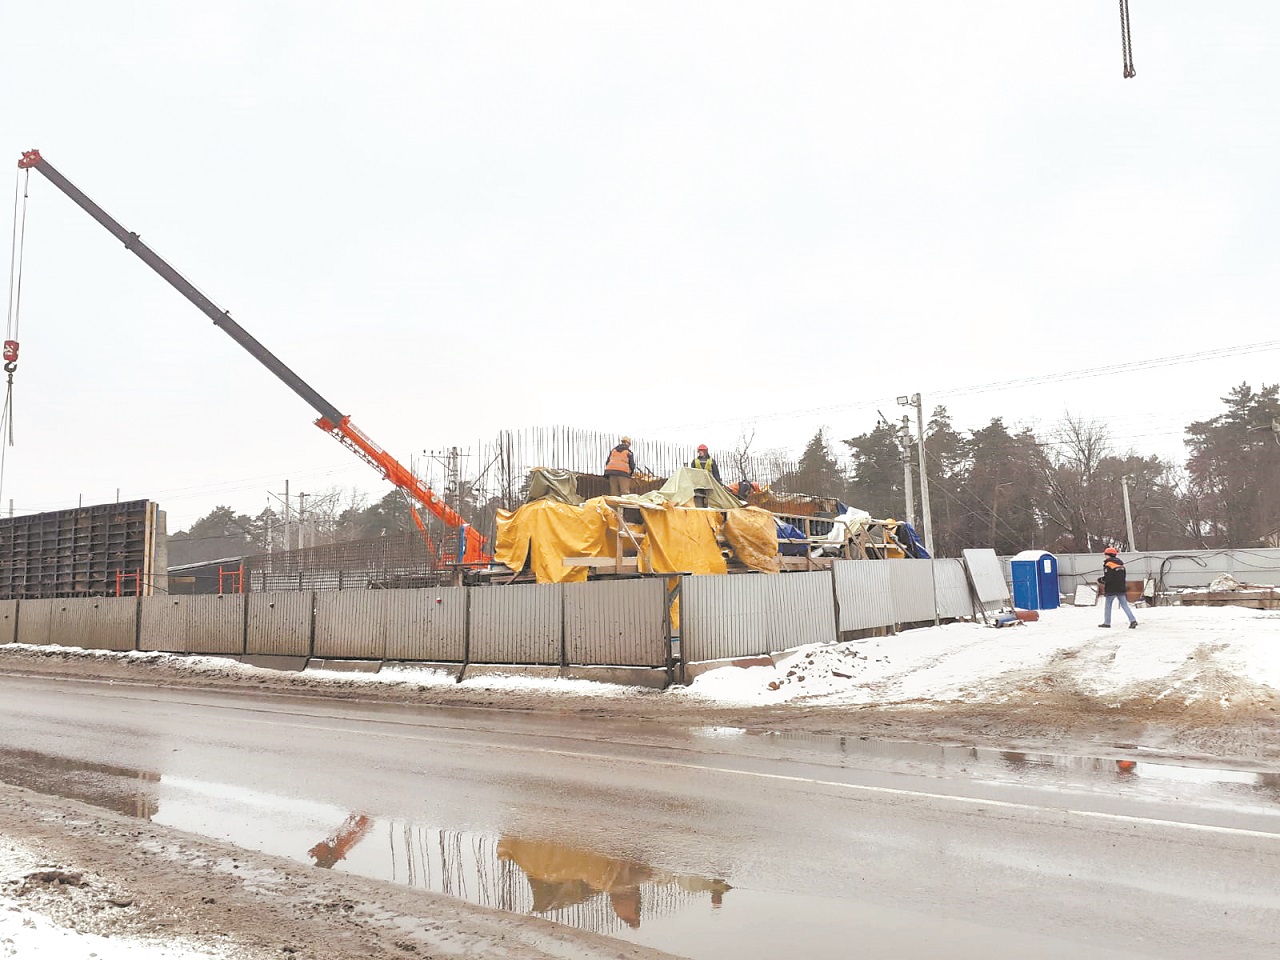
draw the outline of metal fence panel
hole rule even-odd
[[[310,652],[312,615],[314,595],[306,592],[249,593],[245,647],[245,653],[253,655],[307,656]]]
[[[932,563],[917,560],[878,561],[888,569],[890,576],[890,593],[892,597],[895,623],[909,623],[935,620],[934,581]]]
[[[315,594],[315,625],[314,656],[324,658],[365,659],[385,659],[387,632],[401,625],[391,622],[393,598],[394,591],[345,590],[319,592]]]
[[[961,550],[963,557],[980,601],[984,604],[1003,602],[1007,603],[1009,599],[1009,590],[1004,571],[994,550],[989,548]]]
[[[327,591],[316,593],[315,656],[332,658],[421,660],[441,662],[462,662],[465,652],[466,588],[426,588],[428,589]]]
[[[48,643],[92,649],[126,651],[135,649],[138,609],[137,598],[68,598],[51,601]]]
[[[529,584],[470,588],[470,662],[479,663],[514,664],[557,664],[561,662],[564,605],[562,584]]]
[[[1280,548],[1258,548],[1254,549],[1242,549],[1230,551],[1230,562],[1228,572],[1242,583],[1280,585]]]
[[[1229,574],[1241,582],[1280,585],[1280,548],[1242,548],[1238,549],[1208,550],[1157,551],[1141,553],[1121,552],[1129,580],[1164,578],[1165,587],[1205,587],[1221,574]],[[1090,554],[1068,554],[1058,555],[1060,585],[1064,593],[1071,594],[1077,585],[1093,585],[1102,572],[1101,552]]]
[[[244,615],[246,594],[223,594],[189,596],[145,597],[140,600],[141,612],[139,649],[180,653],[238,655],[244,652]]]
[[[388,629],[385,653],[387,659],[461,663],[465,657],[466,643],[468,587],[440,587],[408,590],[374,590],[369,593],[385,593],[394,597],[389,606],[392,624]]]
[[[0,645],[16,641],[16,632],[18,600],[14,599],[0,600]]]
[[[839,631],[844,632],[891,625],[895,622],[894,606],[890,586],[889,561],[855,560],[836,560],[833,565],[836,596],[839,606]]]
[[[567,661],[572,664],[664,667],[668,658],[669,641],[667,637],[665,612],[666,580],[659,578],[631,580],[600,581],[566,584],[564,588],[564,626]]]
[[[969,586],[963,563],[960,559],[943,559],[933,561],[933,567],[937,605],[937,613],[940,618],[970,617],[975,615]]]
[[[16,642],[31,645],[48,645],[51,632],[54,599],[26,599],[18,601],[19,609],[16,636]]]
[[[823,571],[774,575],[692,576],[683,578],[681,590],[681,645],[683,659],[689,662],[746,656],[784,650],[811,643],[832,642],[837,639],[831,572]]]

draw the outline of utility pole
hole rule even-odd
[[[906,515],[907,521],[913,525],[916,521],[913,482],[911,466],[911,458],[910,419],[908,415],[903,415],[899,436],[902,451],[904,474],[904,482]]]
[[[1125,516],[1128,541],[1128,552],[1132,553],[1136,550],[1128,486],[1129,476],[1122,476],[1122,483],[1123,501]]]
[[[934,550],[928,482],[927,461],[921,394],[915,393],[909,397],[900,395],[897,399],[900,406],[915,406],[917,414],[919,467],[923,520],[923,537],[926,549],[932,557]]]
[[[311,494],[304,492],[300,492],[297,496],[299,501],[298,512],[298,550],[306,549],[305,500]]]

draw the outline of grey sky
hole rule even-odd
[[[1122,80],[1116,2],[828,3],[109,3],[6,3],[0,15],[0,122],[13,159],[31,146],[163,255],[396,456],[487,438],[504,426],[565,423],[724,448],[754,422],[759,446],[800,448],[820,424],[838,438],[867,431],[898,394],[920,391],[968,430],[992,418],[1048,424],[1069,410],[1109,421],[1118,445],[1178,457],[1184,423],[1215,414],[1229,385],[1277,380],[1277,350],[1041,386],[942,396],[944,390],[1275,339],[1279,9],[1272,3],[1132,2],[1136,80]],[[135,496],[161,500],[176,530],[220,501],[256,513],[287,476],[301,489],[358,485],[380,496],[378,476],[311,425],[309,409],[43,179],[32,175],[14,447],[8,455],[3,495],[23,511]]]

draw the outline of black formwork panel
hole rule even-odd
[[[151,574],[149,533],[156,520],[155,504],[150,501],[142,500],[121,503],[85,506],[74,509],[0,519],[0,599],[26,599],[129,595],[146,591],[145,586]]]

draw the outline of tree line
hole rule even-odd
[[[935,553],[952,557],[965,547],[992,547],[1003,556],[1032,547],[1058,552],[1095,552],[1107,545],[1128,545],[1123,498],[1127,482],[1136,549],[1141,551],[1280,545],[1280,384],[1256,389],[1243,382],[1222,398],[1225,409],[1213,417],[1186,425],[1187,458],[1181,463],[1115,447],[1105,424],[1069,416],[1040,433],[1027,426],[1010,428],[1001,416],[972,431],[957,430],[944,406],[935,407],[925,432]],[[198,562],[406,532],[415,527],[402,494],[393,490],[373,503],[357,492],[332,491],[310,499],[301,518],[295,510],[288,524],[280,511],[269,508],[252,517],[222,505],[170,539],[170,564]],[[774,483],[777,489],[839,500],[882,518],[905,518],[905,453],[915,493],[917,519],[921,511],[918,459],[913,445],[904,450],[899,428],[883,421],[865,433],[835,442],[820,428],[809,441],[799,461],[784,467]],[[492,532],[494,513],[504,504],[465,481],[453,498],[460,512],[485,533]],[[748,438],[726,456],[726,464],[753,462]]]
[[[1010,428],[1001,416],[968,433],[956,430],[945,407],[935,407],[926,429],[926,448],[935,552],[947,557],[966,547],[990,546],[1003,556],[1030,547],[1059,552],[1095,552],[1108,545],[1128,546],[1123,489],[1127,482],[1136,551],[1280,545],[1280,385],[1264,385],[1259,391],[1244,382],[1229,391],[1220,414],[1185,426],[1187,458],[1180,463],[1115,447],[1105,424],[1068,416],[1041,434],[1028,427]],[[881,518],[902,518],[905,508],[904,452],[908,454],[918,516],[921,511],[918,459],[914,444],[905,452],[898,427],[882,421],[870,431],[834,444],[847,455],[841,464],[824,429],[811,438],[796,468],[779,481],[785,489],[837,498]]]

